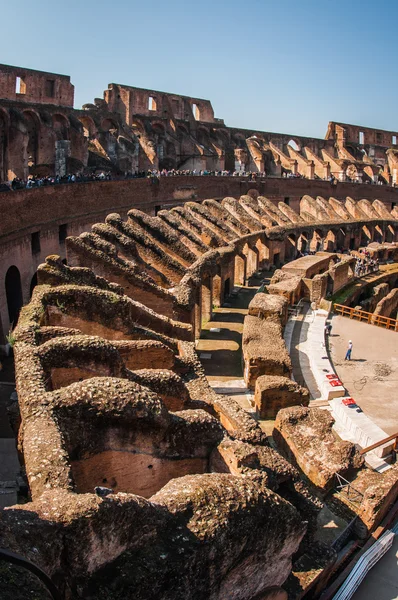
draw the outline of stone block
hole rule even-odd
[[[255,394],[254,398],[257,413],[261,419],[271,419],[275,417],[280,409],[298,405],[299,406],[308,406],[309,402],[309,393],[307,389],[299,385],[287,377],[263,375],[257,379],[255,386]]]

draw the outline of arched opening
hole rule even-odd
[[[69,140],[69,123],[66,117],[60,114],[54,114],[53,117],[53,128],[56,134],[57,140]]]
[[[246,279],[246,257],[244,256],[236,255],[235,258],[235,283],[239,285],[245,285]]]
[[[336,245],[336,250],[340,252],[341,252],[345,249],[346,241],[346,233],[344,229],[340,228],[338,230],[333,233],[335,233]]]
[[[295,151],[299,152],[300,150],[300,146],[295,140],[291,139],[290,139],[288,143],[288,146],[292,147]]]
[[[110,118],[107,118],[102,120],[101,125],[101,129],[106,132],[110,132],[115,135],[116,135],[118,131],[118,127],[117,122]]]
[[[336,249],[336,237],[335,233],[331,230],[329,230],[324,240],[324,251],[329,252],[334,252]]]
[[[200,121],[200,106],[194,103],[192,105],[192,112],[195,119],[195,120]]]
[[[388,225],[386,229],[385,236],[385,241],[389,243],[392,243],[394,240],[394,230],[392,226],[390,225]]]
[[[316,229],[313,233],[313,234],[310,245],[310,250],[313,252],[323,251],[324,249],[324,235],[322,231],[318,229]]]
[[[372,240],[372,236],[369,229],[365,226],[363,226],[361,230],[361,234],[360,245],[363,246],[367,246]]]
[[[299,237],[297,245],[298,252],[302,254],[304,254],[308,252],[309,248],[309,237],[307,232],[302,232]]]
[[[382,243],[384,238],[383,233],[380,227],[380,226],[376,225],[374,229],[374,241],[381,244]]]
[[[231,285],[230,278],[227,278],[224,283],[224,292],[223,296],[224,300],[227,296],[229,296],[231,292]]]
[[[37,115],[30,111],[24,111],[25,123],[28,137],[28,141],[26,149],[27,153],[28,161],[28,165],[30,169],[37,165],[39,161],[38,157],[39,143],[39,136],[40,124]]]
[[[33,291],[37,284],[38,282],[37,273],[36,271],[31,280],[30,287],[29,298],[31,298],[33,293]]]
[[[6,273],[5,282],[6,295],[10,327],[12,328],[16,326],[20,311],[23,305],[22,287],[20,273],[16,266],[11,266]]]
[[[296,243],[297,243],[295,234],[289,234],[287,237],[285,247],[285,257],[287,261],[295,260],[297,252]]]
[[[83,117],[79,117],[79,121],[82,123],[83,127],[83,132],[84,136],[88,139],[95,139],[96,135],[96,127],[94,122],[91,118],[86,116],[81,116]]]

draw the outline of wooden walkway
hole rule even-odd
[[[391,318],[379,315],[358,309],[339,304],[334,304],[334,312],[341,315],[349,318],[395,331],[398,332],[398,320]]]

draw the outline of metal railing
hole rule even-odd
[[[22,556],[4,548],[0,548],[0,560],[17,566],[26,569],[36,576],[44,585],[51,595],[54,600],[62,600],[62,596],[50,577],[38,566]]]
[[[354,504],[360,504],[363,499],[363,494],[352,486],[352,483],[350,482],[338,473],[335,474],[336,480],[336,491],[346,496],[347,500]]]
[[[388,329],[394,331],[398,331],[398,320],[391,318],[379,315],[358,309],[339,304],[334,304],[334,311],[337,313],[350,318],[351,319],[357,320]]]
[[[359,586],[373,566],[378,562],[391,547],[394,539],[394,532],[387,530],[369,549],[359,560],[337,593],[333,598],[333,600],[350,600]]]

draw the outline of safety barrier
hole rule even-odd
[[[349,600],[353,595],[370,570],[384,555],[391,547],[394,539],[395,534],[393,531],[387,530],[363,555],[358,561],[354,568],[343,584],[333,598],[333,600]]]
[[[395,331],[398,331],[398,320],[391,318],[375,314],[358,309],[339,304],[334,304],[334,311],[337,313],[350,318],[351,319],[362,321],[367,323]]]

